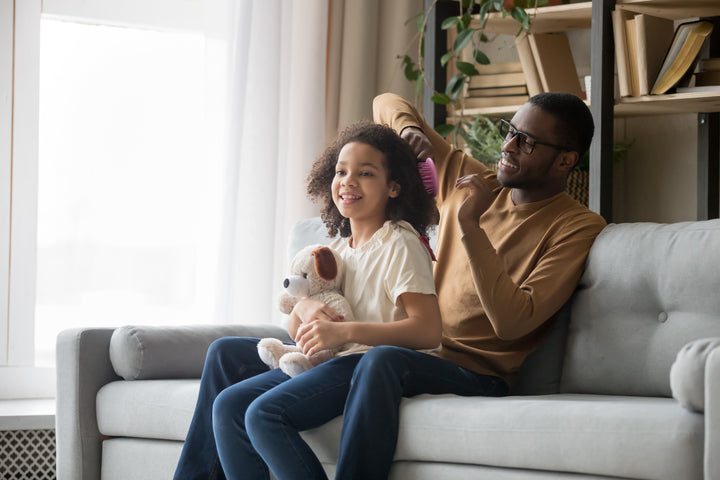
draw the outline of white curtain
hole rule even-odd
[[[211,0],[206,25],[214,40],[208,48],[216,50],[210,55],[224,61],[215,62],[213,68],[225,68],[227,84],[210,88],[208,94],[214,97],[218,91],[225,91],[229,96],[217,95],[214,119],[221,119],[211,151],[224,156],[227,164],[221,234],[218,251],[219,272],[216,319],[217,323],[279,322],[280,318],[276,304],[282,276],[288,262],[284,253],[290,227],[299,219],[318,214],[316,209],[305,197],[305,183],[310,167],[324,147],[325,101],[325,83],[328,9],[327,0]]]

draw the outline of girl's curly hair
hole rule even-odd
[[[327,227],[330,236],[350,237],[351,233],[349,220],[342,216],[333,202],[331,188],[340,151],[347,143],[358,142],[366,144],[382,152],[385,158],[385,166],[389,174],[388,179],[398,183],[401,188],[399,197],[389,199],[386,211],[386,219],[394,222],[404,220],[410,223],[421,235],[426,236],[428,228],[437,223],[438,213],[434,199],[425,189],[417,168],[417,158],[408,143],[387,126],[361,121],[346,128],[315,162],[308,177],[307,192],[310,198],[321,205],[321,218]]]

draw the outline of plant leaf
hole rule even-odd
[[[431,96],[431,101],[435,103],[443,105],[447,105],[451,103],[451,101],[448,95],[441,93],[436,93]]]
[[[441,66],[445,67],[444,66],[455,56],[455,53],[453,52],[448,52],[441,57]]]
[[[453,48],[453,52],[459,52],[468,45],[471,40],[475,30],[471,29],[466,29],[459,33],[454,43]]]
[[[441,29],[443,30],[447,30],[451,28],[457,24],[460,20],[458,17],[447,17],[441,24]]]
[[[478,75],[479,75],[479,71],[475,68],[473,64],[466,62],[462,62],[458,61],[456,64],[457,69],[462,73],[469,76]]]
[[[447,137],[450,133],[452,133],[455,128],[455,126],[450,124],[442,124],[435,127],[436,132],[442,136],[443,138]]]
[[[453,101],[457,98],[457,94],[461,91],[467,77],[464,73],[458,73],[451,78],[446,85],[445,94],[450,95]]]
[[[530,21],[530,17],[526,11],[522,8],[518,7],[514,7],[511,11],[511,15],[516,21],[523,26],[518,34],[525,30],[529,28]]]
[[[482,65],[486,65],[490,63],[490,61],[486,54],[483,52],[479,50],[474,50],[473,54],[475,62]]]

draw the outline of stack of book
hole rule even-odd
[[[674,88],[688,85],[696,65],[699,52],[704,40],[712,30],[712,23],[701,20],[680,24],[676,29],[672,20],[644,14],[637,14],[617,7],[613,12],[612,19],[619,92],[620,96],[640,96],[652,94],[664,94]]]
[[[476,65],[479,75],[470,77],[464,106],[466,109],[477,108],[502,107],[520,105],[526,102],[529,98],[524,74],[520,62],[498,62],[485,65]]]
[[[720,89],[720,58],[708,58],[701,60],[698,69],[698,70],[695,74],[695,87],[699,88],[702,87],[709,87],[708,90],[716,89]]]
[[[543,92],[567,92],[583,98],[583,93],[568,39],[564,33],[530,33],[524,32],[515,39],[516,48],[527,82],[528,94],[532,96]]]

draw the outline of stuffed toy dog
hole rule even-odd
[[[342,257],[328,247],[316,245],[304,248],[291,261],[290,274],[283,282],[285,290],[279,297],[279,308],[282,313],[289,314],[300,299],[307,298],[321,301],[340,314],[344,316],[344,321],[353,321],[354,317],[350,305],[341,292],[343,269]],[[262,361],[272,368],[279,368],[288,375],[293,377],[334,357],[336,351],[324,350],[309,356],[302,353],[302,349],[295,345],[288,345],[274,338],[264,338],[257,344],[258,352]]]

